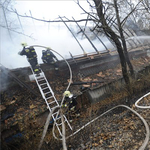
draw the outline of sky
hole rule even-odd
[[[9,12],[6,16],[8,20],[12,20],[12,26],[16,31],[21,32],[27,35],[33,37],[31,38],[18,34],[14,32],[11,32],[11,39],[8,32],[9,31],[3,28],[0,28],[0,60],[1,64],[10,69],[18,68],[23,67],[29,66],[29,63],[27,61],[26,56],[21,56],[17,53],[22,50],[21,42],[27,42],[28,46],[35,45],[39,45],[47,47],[51,47],[53,49],[65,58],[69,58],[70,56],[69,51],[74,55],[83,54],[82,50],[70,32],[63,23],[51,23],[39,22],[32,19],[19,17],[21,24],[21,26],[19,22],[17,15]],[[31,1],[27,0],[15,0],[12,5],[16,9],[19,14],[24,15],[30,15],[30,11],[33,17],[41,19],[52,20],[56,20],[60,15],[61,17],[65,16],[71,20],[73,16],[76,20],[78,19],[82,19],[86,17],[86,16],[83,12],[75,2],[74,0],[49,0],[45,1],[39,0],[38,1],[34,0]],[[95,51],[87,39],[81,40],[81,36],[79,36],[78,39],[84,49],[87,53],[91,52],[95,52]],[[41,57],[43,48],[39,48],[35,47],[36,51],[38,55],[38,61],[41,65],[42,62]],[[103,50],[105,49],[101,43],[97,40],[93,41],[93,42],[98,50]],[[80,1],[80,3],[85,9],[89,11],[89,4],[84,0]],[[67,23],[68,26],[72,28],[76,31],[75,23]],[[113,47],[108,40],[104,38],[103,41],[109,47]],[[55,55],[60,59],[63,59],[59,55]],[[85,24],[84,23],[80,23],[80,26]]]

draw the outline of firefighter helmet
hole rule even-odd
[[[70,91],[65,91],[64,94],[65,97],[69,97],[71,95]]]
[[[22,43],[20,44],[24,47],[27,46],[27,43]]]
[[[47,50],[51,50],[51,47],[47,47]]]

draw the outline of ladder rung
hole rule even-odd
[[[62,125],[62,123],[59,124],[57,123],[58,126]]]
[[[54,115],[58,113],[58,111],[52,114],[53,115]]]
[[[44,93],[45,95],[51,93],[50,91],[46,93]]]
[[[48,88],[48,87],[46,87],[41,90],[49,89]]]
[[[61,119],[60,115],[59,117],[55,118],[56,121],[60,119]],[[64,120],[64,122],[65,122],[65,121]]]
[[[54,117],[54,113],[53,116],[55,120],[59,120],[61,118],[58,114],[58,117],[57,115],[55,116]],[[57,116],[57,118],[55,117]]]
[[[52,114],[53,118],[55,121],[60,119],[61,118],[58,114],[58,117],[57,114],[57,112]],[[57,117],[57,118],[56,119],[56,115]]]
[[[56,101],[51,101],[53,102],[47,103],[49,104],[56,103]],[[53,112],[53,114],[54,114],[54,113]]]
[[[44,83],[42,84],[38,84],[41,86],[46,84],[48,83]]]
[[[55,123],[59,126],[63,124],[61,123],[57,123],[57,122]],[[66,122],[64,119],[64,124]],[[57,120],[57,119],[56,118],[56,120]]]
[[[62,118],[59,116],[56,118],[54,117],[55,122],[56,121]],[[65,122],[65,121],[64,120],[64,122]],[[58,124],[58,123],[57,122],[57,124]]]
[[[53,115],[57,115],[57,112],[52,114],[55,120],[58,120],[62,118],[58,115],[57,119],[56,117],[55,119],[56,116]],[[65,116],[63,114],[64,120],[64,122],[67,122],[67,120]]]
[[[45,99],[49,99],[53,97],[54,96],[51,96],[49,97]]]
[[[38,79],[43,78],[43,76],[37,76],[39,77],[34,76]]]
[[[52,114],[54,118],[54,115],[58,116],[57,115],[58,112],[56,112]],[[58,115],[59,117],[59,114]]]
[[[38,79],[38,83],[40,81],[46,80],[43,78],[39,80]]]
[[[51,101],[53,102],[48,103],[49,105],[55,103],[56,103],[56,105],[50,108],[52,109],[56,107],[56,106],[60,106],[59,105],[56,101]],[[54,113],[53,112],[53,114],[54,114]]]

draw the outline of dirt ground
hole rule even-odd
[[[72,138],[67,141],[68,149],[72,150],[76,149],[77,150],[101,150],[105,149],[120,150],[135,150],[139,148],[143,141],[145,137],[145,131],[144,127],[142,123],[137,116],[130,112],[124,109],[118,113],[113,112],[99,119],[88,127],[87,129],[82,131],[76,136]],[[33,135],[31,139],[35,140],[35,144],[32,140],[32,144],[30,143],[25,145],[31,146],[34,150],[33,146],[37,144],[36,142],[40,139],[43,128],[42,128],[47,115],[43,115],[43,120],[37,121],[35,120],[39,115],[47,110],[47,107],[40,94],[37,97],[25,89],[17,86],[1,93],[1,103],[0,107],[1,115],[1,121],[2,141],[10,135],[13,135],[21,131],[22,132],[27,129],[25,140],[29,141],[31,135]],[[123,96],[122,92],[122,96],[115,94],[113,95],[119,98],[115,101],[110,101],[108,98],[108,103],[106,102],[93,105],[84,106],[83,112],[81,112],[81,117],[74,120],[75,129],[79,128],[86,123],[110,108],[117,104],[117,100],[119,101]],[[91,76],[85,77],[73,76],[73,82],[76,81],[97,81],[101,80],[105,82],[101,83],[95,83],[83,85],[83,86],[91,88],[101,86],[122,77],[120,65],[119,65],[114,69],[110,69]],[[50,83],[55,92],[58,100],[61,100],[62,94],[66,87],[62,86],[68,81],[68,79],[60,80],[60,77]],[[134,60],[132,62],[135,71],[142,69],[150,65],[150,57],[142,57]],[[150,109],[140,109],[135,107],[134,104],[135,98],[130,106],[140,114],[144,117],[150,126]],[[56,144],[61,150],[61,142],[53,139],[49,136],[52,136],[50,132],[45,141],[44,145],[46,148]],[[80,86],[75,85],[70,87],[71,91],[78,95],[82,94],[80,90]],[[146,100],[144,98],[142,104],[150,105],[149,96]],[[32,82],[28,84],[38,91],[36,84]],[[19,143],[20,149],[28,149],[28,147],[26,148],[21,143],[21,146]],[[149,143],[146,150],[150,149],[150,143]],[[75,145],[76,142],[79,145]],[[77,142],[75,141],[80,138]],[[109,104],[109,107],[106,105]],[[39,133],[37,136],[37,132]],[[55,146],[53,146],[55,150]],[[74,143],[71,142],[74,141]]]

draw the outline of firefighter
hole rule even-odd
[[[41,70],[38,64],[37,59],[37,55],[35,51],[34,47],[31,46],[26,48],[27,44],[25,43],[21,43],[22,47],[23,45],[23,50],[17,53],[22,56],[22,55],[26,55],[27,59],[31,66],[33,70],[36,75],[40,75],[38,74],[42,71]]]
[[[47,48],[47,50],[43,50],[42,53],[42,59],[45,64],[53,64],[55,68],[55,70],[58,70],[59,69],[58,66],[57,62],[58,64],[58,59],[57,58],[52,52],[51,50],[50,52],[50,48]]]
[[[79,109],[77,109],[77,99],[76,101],[77,97],[73,95],[70,91],[65,91],[64,94],[65,97],[64,102],[62,106],[63,107],[67,108],[67,109],[66,113],[69,114],[69,119],[71,123],[73,118],[73,117],[77,117],[80,116]]]

